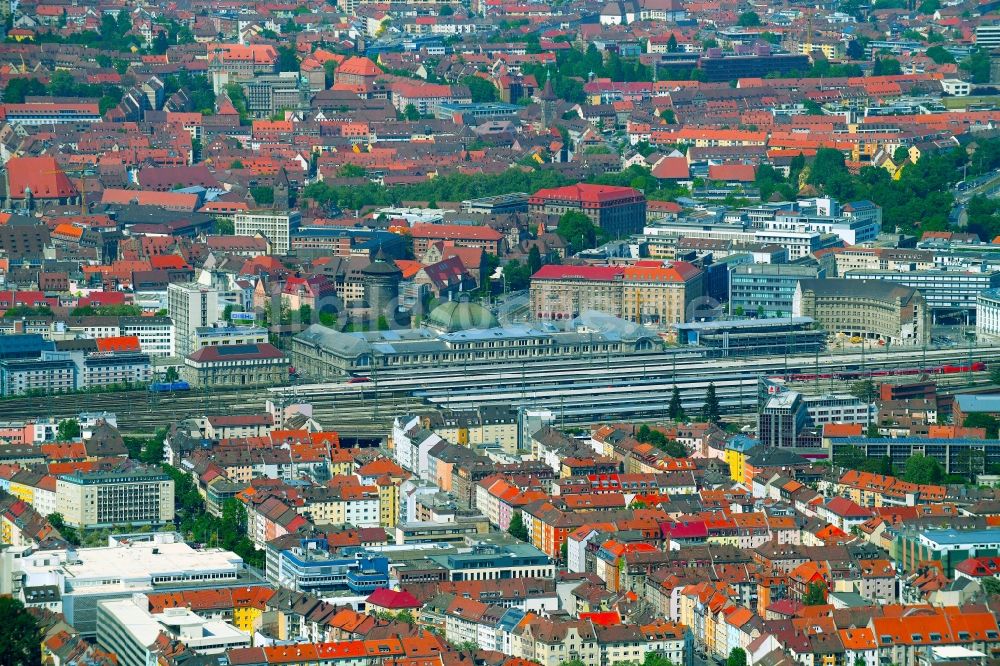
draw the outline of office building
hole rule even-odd
[[[704,80],[711,82],[731,81],[747,77],[763,78],[770,74],[782,76],[787,76],[796,72],[803,73],[809,69],[811,63],[809,56],[798,54],[772,54],[768,45],[754,47],[748,54],[724,54],[720,48],[710,48],[699,60],[698,67],[704,74]]]
[[[129,525],[161,526],[174,519],[174,481],[160,469],[124,466],[120,469],[105,471],[78,471],[58,477],[56,483],[56,509],[63,517],[66,524],[77,529],[99,528]]]
[[[675,326],[678,344],[705,348],[711,357],[736,357],[762,355],[779,356],[786,354],[813,354],[826,348],[828,333],[816,326],[810,317],[784,317],[772,319],[751,319],[723,320],[683,323]]]
[[[72,391],[77,388],[78,367],[68,353],[56,352],[42,352],[38,358],[5,359],[0,361],[0,396],[26,395],[33,394],[48,395]]]
[[[499,544],[479,543],[473,545],[471,549],[462,549],[458,552],[446,555],[431,555],[428,559],[446,569],[449,581],[493,580],[517,578],[552,578],[555,573],[555,564],[545,553],[529,544]]]
[[[298,72],[281,72],[277,74],[259,74],[241,84],[246,98],[247,111],[257,117],[264,117],[283,110],[299,110],[308,106],[309,92],[308,83],[300,79]]]
[[[809,422],[812,426],[820,427],[826,424],[857,423],[866,426],[871,423],[875,410],[874,405],[849,394],[839,394],[835,395],[812,395],[802,396],[809,418]]]
[[[795,294],[800,280],[825,277],[823,271],[815,266],[788,264],[746,264],[733,267],[730,272],[729,293],[729,314],[739,316],[749,316],[787,318],[792,314]]]
[[[413,240],[413,250],[416,257],[423,257],[431,245],[441,242],[459,247],[481,248],[485,253],[499,255],[505,246],[505,237],[503,233],[491,227],[483,225],[472,225],[417,223],[411,227],[411,236]]]
[[[523,213],[528,212],[528,205],[529,195],[525,193],[510,193],[502,195],[492,196],[461,201],[461,212],[466,213],[493,215]]]
[[[262,344],[268,342],[268,332],[266,328],[253,325],[247,326],[227,325],[222,322],[217,322],[214,326],[198,327],[195,332],[194,345],[194,351],[208,346]]]
[[[275,47],[269,44],[254,44],[250,45],[219,43],[208,44],[209,74],[213,84],[213,90],[217,95],[231,82],[241,82],[249,80],[259,73],[276,73],[278,57]]]
[[[148,608],[148,600],[145,594],[137,594],[130,598],[100,601],[97,610],[97,627],[96,638],[99,645],[117,655],[119,666],[145,666],[156,662],[157,643],[163,633],[170,639],[180,641],[194,653],[207,655],[220,655],[230,649],[251,646],[250,635],[219,619],[204,618],[185,607],[164,608],[161,612],[151,613]]]
[[[579,212],[590,218],[593,223],[601,228],[607,237],[618,238],[641,232],[646,219],[646,200],[642,192],[633,188],[588,184],[579,184],[569,186],[538,190],[529,199],[529,213],[536,216],[543,215],[558,217],[568,212]]]
[[[979,458],[986,470],[1000,462],[1000,440],[960,438],[949,439],[941,438],[903,437],[889,439],[881,438],[849,437],[830,439],[831,455],[836,456],[846,448],[853,447],[860,449],[867,458],[879,458],[887,456],[897,468],[901,469],[910,456],[918,453],[935,458],[944,467],[947,474],[956,473],[968,474],[970,462],[970,450],[982,451],[982,455],[976,454],[971,455]]]
[[[243,560],[233,552],[211,548],[197,550],[186,544],[178,533],[131,534],[104,547],[34,551],[28,547],[18,547],[11,557],[0,557],[0,575],[3,581],[13,581],[18,588],[54,584],[62,600],[62,611],[67,621],[85,637],[92,637],[96,634],[97,602],[112,599],[126,599],[139,592],[184,590],[202,587],[234,587],[246,584]]]
[[[376,589],[390,587],[388,556],[366,551],[361,548],[348,548],[332,553],[326,540],[302,538],[295,535],[288,535],[282,538],[269,542],[266,547],[265,571],[268,582],[283,588],[320,595],[331,592],[349,590],[356,594],[366,594]]]
[[[847,336],[880,341],[893,345],[924,345],[930,340],[930,313],[923,296],[916,289],[892,282],[873,280],[826,279],[822,280],[800,280],[795,296],[793,315],[811,317],[830,333],[841,333]]]
[[[987,289],[977,295],[976,314],[976,330],[977,338],[982,341],[988,341],[1000,338],[1000,289]]]
[[[957,566],[972,557],[996,557],[1000,550],[1000,529],[994,527],[957,529],[951,528],[931,528],[921,525],[908,525],[904,524],[896,528],[896,535],[890,546],[889,555],[903,571],[910,572],[931,561],[940,563],[944,575],[951,577],[955,576]]]
[[[280,350],[268,343],[202,347],[184,358],[184,365],[181,370],[181,377],[195,387],[240,386],[272,386],[288,382],[289,358]]]
[[[654,261],[640,261],[629,267],[545,265],[532,278],[530,288],[530,313],[539,320],[570,320],[588,311],[603,312],[627,321],[664,327],[685,321],[688,317],[688,309],[703,293],[703,272],[691,263]]]
[[[133,336],[138,337],[141,351],[153,357],[169,357],[175,355],[174,325],[169,317],[121,317],[119,321],[120,332],[121,336]]]
[[[941,311],[963,312],[966,324],[972,323],[976,316],[979,294],[987,290],[1000,288],[1000,271],[973,272],[964,270],[939,270],[914,270],[903,272],[884,270],[851,270],[844,273],[844,278],[859,280],[879,280],[890,281],[916,289],[921,293],[934,318]]]
[[[793,391],[784,391],[771,396],[766,401],[758,415],[758,438],[762,446],[791,448],[797,445],[800,433],[809,425],[809,414],[801,394]]]
[[[289,211],[283,212],[267,210],[258,210],[238,213],[234,216],[235,236],[253,236],[259,233],[267,239],[271,246],[273,255],[284,255],[289,254],[291,233],[299,227],[301,220],[301,214],[297,211]]]
[[[110,351],[87,354],[83,359],[80,375],[82,388],[144,384],[152,381],[153,371],[150,355],[139,352],[119,352]]]
[[[197,328],[211,326],[220,319],[221,312],[219,305],[219,290],[195,283],[174,283],[169,285],[167,290],[168,312],[174,326],[175,350],[178,356],[186,357],[195,350]]]
[[[935,268],[935,255],[934,251],[902,248],[878,248],[846,247],[834,251],[837,275],[842,276],[853,270],[885,270],[897,272],[906,272],[916,270],[927,270]]]
[[[1000,48],[1000,24],[979,24],[975,30],[975,42],[978,47],[988,50]]]

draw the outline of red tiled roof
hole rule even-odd
[[[25,189],[29,187],[33,197],[37,199],[72,197],[78,195],[78,191],[71,181],[59,168],[54,158],[47,156],[40,157],[15,157],[10,159],[6,166],[8,174],[10,197],[17,199],[25,198]]]
[[[584,203],[608,203],[625,198],[642,197],[641,191],[628,187],[587,184],[581,184],[538,190],[531,199],[546,200],[572,200]]]
[[[385,588],[378,588],[366,600],[367,603],[384,608],[393,609],[400,609],[419,608],[423,605],[413,595],[405,591],[396,591]]]
[[[488,226],[466,225],[420,224],[414,224],[411,230],[411,235],[415,238],[442,239],[447,240],[461,239],[493,241],[498,241],[505,237],[502,233]]]
[[[114,337],[100,338],[96,340],[96,344],[98,352],[131,351],[141,351],[139,339],[137,336],[116,336]]]

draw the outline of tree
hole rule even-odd
[[[76,545],[80,545],[80,539],[78,534],[74,528],[65,524],[65,520],[61,513],[55,512],[47,516],[48,523],[61,534],[63,538],[70,543]]]
[[[897,165],[901,163],[909,158],[909,151],[908,147],[904,145],[900,145],[894,150],[893,155],[893,160]]]
[[[875,61],[872,72],[874,76],[897,76],[902,74],[901,66],[898,60],[891,58],[880,58]]]
[[[43,96],[47,94],[46,86],[36,78],[19,78],[10,79],[4,89],[3,94],[3,101],[7,103],[24,103],[26,96]]]
[[[473,75],[464,77],[459,81],[469,88],[471,98],[474,103],[487,103],[496,102],[499,98],[498,91],[495,85],[487,79],[482,77]]]
[[[809,606],[822,605],[826,603],[826,587],[823,583],[814,581],[807,586],[806,592],[802,600],[804,605]]]
[[[964,71],[968,76],[971,83],[984,84],[990,82],[990,73],[991,61],[988,52],[982,49],[978,49],[971,54],[959,64],[960,69]]]
[[[531,273],[533,275],[541,268],[542,262],[539,249],[537,245],[532,245],[529,251],[528,258],[528,266]]]
[[[529,288],[531,273],[530,268],[527,264],[523,264],[517,261],[511,261],[504,265],[503,273],[506,289],[512,291],[518,291]]]
[[[568,560],[568,540],[564,539],[560,547],[560,561],[564,566]]]
[[[803,106],[805,109],[807,115],[825,115],[822,106],[814,100],[807,98],[803,100]]]
[[[941,5],[939,0],[925,0],[918,6],[918,10],[921,14],[932,15],[939,9]]]
[[[960,451],[956,457],[953,472],[959,474],[966,476],[969,482],[974,482],[977,474],[981,474],[985,472],[985,453],[982,449],[978,449],[970,447],[965,447]],[[997,434],[993,434],[991,438],[995,438]]]
[[[277,51],[278,57],[277,64],[279,72],[299,72],[299,60],[293,46],[280,46]]]
[[[878,390],[874,383],[871,379],[866,379],[850,385],[849,393],[863,401],[870,403],[875,401],[878,396]]]
[[[449,5],[443,5],[438,12],[438,16],[451,16],[454,12],[453,8]]]
[[[9,597],[2,597],[0,601],[0,664],[7,666],[33,666],[41,663],[41,654],[40,649],[41,641],[40,630],[33,616],[27,611],[19,600]]]
[[[79,422],[75,419],[66,419],[59,422],[57,429],[57,438],[61,441],[69,441],[81,437],[81,430]]]
[[[667,51],[672,53],[678,51],[678,43],[675,36],[672,32],[668,38],[667,47]]]
[[[919,454],[908,457],[905,465],[902,479],[910,483],[921,484],[939,484],[943,479],[945,474],[942,466],[935,458]]]
[[[507,531],[512,536],[522,541],[527,541],[529,536],[520,511],[517,511],[512,517]]]
[[[943,47],[939,45],[935,45],[928,48],[925,54],[937,64],[954,64],[956,61],[953,55]]]
[[[684,445],[675,440],[668,440],[663,448],[664,452],[671,456],[676,458],[687,457],[688,452]]]
[[[720,417],[720,407],[714,383],[710,383],[706,392],[706,396],[702,408],[702,420],[707,422],[714,423],[718,421]]]
[[[848,42],[846,52],[847,57],[852,60],[860,60],[864,58],[864,51],[865,47],[863,42],[859,39],[855,39]]]
[[[756,27],[762,25],[760,17],[755,11],[748,11],[741,14],[738,19],[738,25],[742,27]]]
[[[1000,594],[1000,579],[993,577],[984,577],[980,582],[983,592],[988,596]]]
[[[403,115],[405,120],[413,122],[420,120],[420,114],[418,110],[414,104],[411,103],[406,105],[403,111]]]
[[[660,654],[653,652],[646,652],[641,666],[674,666],[670,660]]]
[[[220,235],[235,235],[235,228],[233,220],[223,219],[216,219],[216,232]]]
[[[981,413],[974,413],[966,416],[962,424],[964,427],[979,428],[985,428],[987,438],[992,439],[997,438],[1000,433],[1000,421],[995,417],[989,414]]]
[[[726,666],[747,666],[747,656],[745,650],[737,647],[732,649],[726,661]]]
[[[595,247],[601,234],[599,228],[583,213],[576,211],[568,211],[561,216],[558,223],[556,233],[571,245],[574,253]]]
[[[670,418],[675,421],[682,421],[686,420],[686,415],[680,397],[679,389],[675,384],[671,397],[668,409],[669,415]]]
[[[274,203],[274,188],[269,186],[250,186],[250,192],[253,197],[255,202],[259,205],[270,205]]]

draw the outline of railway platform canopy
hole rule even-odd
[[[358,332],[337,331],[316,323],[294,338],[292,344],[293,363],[300,371],[312,376],[321,376],[374,373],[381,369],[414,369],[488,362],[514,362],[579,358],[591,355],[618,356],[650,352],[660,347],[656,334],[639,325],[598,313],[587,313],[562,328],[547,324],[537,326],[522,324],[502,326],[460,328],[456,330],[440,330],[430,327]],[[473,322],[488,323],[494,320],[477,316]],[[454,323],[449,317],[445,324]]]

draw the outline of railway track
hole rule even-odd
[[[1000,361],[1000,346],[969,349],[918,350],[900,349],[863,355],[855,353],[746,359],[704,359],[683,352],[673,356],[662,352],[615,358],[595,356],[568,360],[483,365],[479,364],[456,364],[446,367],[384,372],[361,383],[338,382],[266,388],[230,388],[155,395],[143,390],[100,394],[72,394],[46,397],[18,398],[0,401],[0,420],[21,420],[37,416],[65,419],[86,411],[115,412],[123,434],[144,435],[180,419],[209,414],[246,414],[264,411],[267,399],[311,403],[318,422],[348,437],[382,436],[389,431],[394,416],[429,409],[466,409],[505,404],[517,407],[547,408],[562,416],[566,423],[587,423],[610,418],[662,418],[676,384],[688,414],[697,413],[709,384],[714,384],[724,414],[735,416],[756,413],[759,377],[838,371],[863,371],[982,361],[989,366]],[[937,377],[947,386],[969,380],[965,373]],[[852,381],[819,380],[832,391],[844,391]],[[985,373],[971,373],[975,386],[985,385]]]

